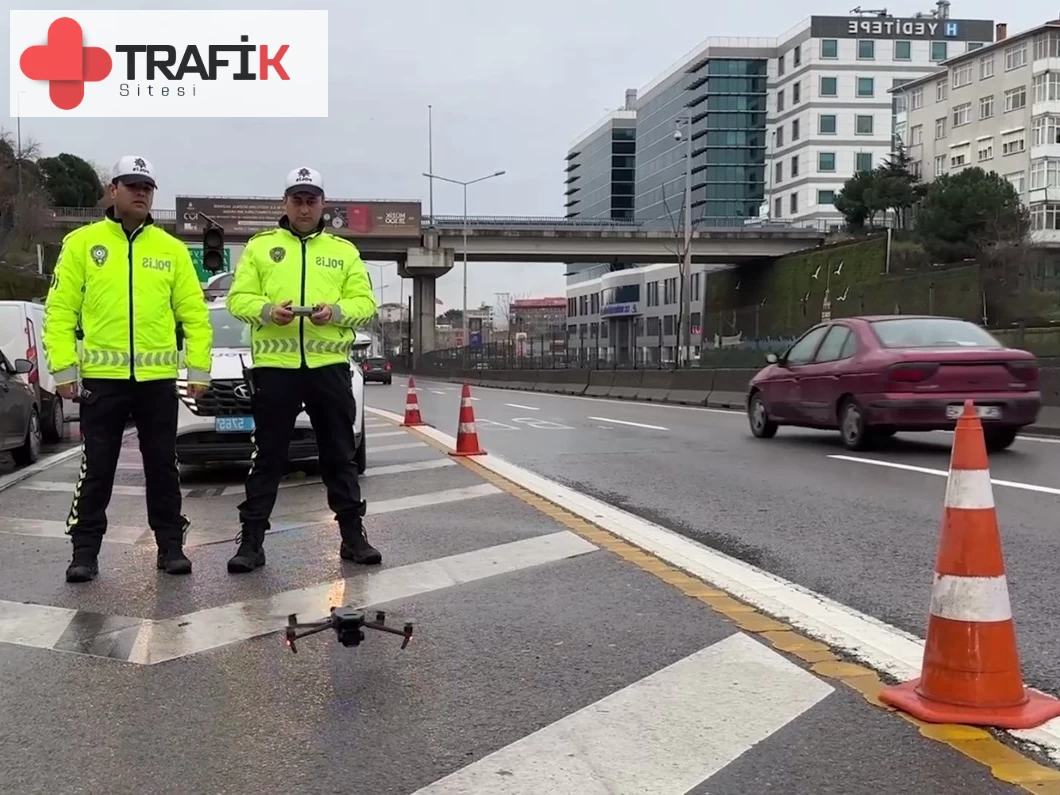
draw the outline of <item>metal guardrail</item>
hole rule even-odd
[[[649,223],[604,219],[586,219],[542,216],[469,216],[467,220],[468,226],[478,229],[490,227],[509,230],[528,229],[568,229],[633,232],[637,231],[672,232],[671,227],[654,222]],[[829,232],[836,222],[821,220],[787,223],[748,223],[746,218],[718,217],[700,219],[696,226],[696,231],[742,230],[750,234],[759,231],[779,231],[786,230],[824,233]],[[55,221],[89,221],[101,218],[105,210],[97,207],[56,207],[51,211]],[[437,215],[432,218],[425,215],[421,221],[423,229],[434,228],[449,231],[463,229],[464,216]],[[159,208],[151,211],[156,221],[176,222],[176,210],[171,208]]]

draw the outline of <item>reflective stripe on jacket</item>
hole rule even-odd
[[[185,243],[155,225],[150,216],[133,232],[127,233],[108,207],[104,220],[77,229],[64,238],[46,301],[42,341],[47,364],[59,385],[85,378],[156,380],[177,378],[180,361],[176,336],[177,322],[183,325],[189,382],[209,384],[212,349],[212,328],[200,283]],[[80,358],[76,336],[78,326],[83,332]]]
[[[311,368],[348,362],[356,336],[355,330],[370,323],[376,312],[375,296],[367,270],[358,250],[352,242],[323,231],[323,222],[309,235],[301,237],[291,230],[285,216],[278,228],[255,234],[242,251],[226,301],[227,308],[234,317],[250,325],[254,366],[296,369],[304,365]],[[292,306],[330,305],[333,316],[328,324],[318,327],[307,317],[297,317],[285,326],[276,325],[271,319],[273,307],[289,300]]]

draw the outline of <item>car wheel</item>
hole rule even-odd
[[[860,406],[855,399],[849,398],[843,404],[839,413],[841,434],[843,443],[846,448],[854,451],[867,449],[870,445],[871,439],[871,432]]]
[[[361,442],[357,449],[355,459],[355,463],[358,475],[363,475],[367,468],[366,455],[366,439],[363,433],[362,435]]]
[[[989,452],[998,452],[1006,449],[1012,445],[1017,437],[1018,433],[1018,428],[1008,427],[1000,427],[998,428],[988,428],[984,429],[984,439],[986,447]]]
[[[64,419],[63,402],[61,397],[57,393],[51,401],[49,415],[42,426],[42,436],[43,440],[49,443],[55,443],[61,440],[64,432]]]
[[[756,392],[751,398],[748,408],[748,413],[752,434],[757,438],[773,438],[778,430],[778,424],[770,419],[761,393]]]
[[[32,464],[39,459],[42,442],[41,424],[39,414],[35,406],[32,411],[24,443],[12,452],[15,463],[21,466]]]

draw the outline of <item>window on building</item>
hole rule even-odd
[[[1060,230],[1060,204],[1053,202],[1034,204],[1030,209],[1031,228],[1036,231],[1053,231]]]
[[[798,212],[798,192],[796,191],[790,194],[789,199],[789,205],[790,211],[793,215]]]
[[[910,108],[914,110],[921,108],[924,104],[923,93],[923,88],[921,87],[913,90],[910,94]]]
[[[946,163],[946,155],[937,155],[934,159],[934,176],[937,177],[945,173]]]
[[[1002,156],[1009,156],[1023,153],[1026,149],[1024,136],[1020,135],[1007,138],[1002,142]]]
[[[777,64],[778,76],[783,76],[785,73],[785,61],[786,55],[782,53],[777,60]]]
[[[855,172],[869,172],[873,170],[872,153],[868,152],[857,152],[855,160]]]
[[[820,56],[823,59],[834,59],[838,58],[838,39],[821,39]]]
[[[874,128],[874,117],[871,115],[856,115],[855,120],[855,132],[859,135],[869,135],[873,134]]]
[[[936,81],[935,89],[936,87],[936,102],[941,102],[945,101],[948,95],[947,88],[947,84],[945,80]]]
[[[971,64],[967,64],[954,68],[952,75],[952,88],[957,89],[971,84],[973,80],[973,68]]]
[[[910,142],[912,146],[922,145],[923,141],[923,125],[915,125],[910,128]]]
[[[1033,118],[1032,127],[1032,146],[1038,146],[1060,144],[1060,117],[1052,115],[1044,115]]]
[[[775,148],[779,148],[785,146],[784,130],[783,126],[778,125],[774,131],[774,138]]]
[[[793,119],[791,125],[791,139],[793,142],[800,140],[800,123],[799,119]]]
[[[821,96],[834,97],[838,95],[837,77],[828,77],[822,76],[820,79],[820,88],[819,92]]]
[[[905,61],[911,60],[911,42],[907,40],[896,40],[894,43],[894,60]]]
[[[1030,169],[1030,190],[1037,190],[1048,188],[1057,188],[1060,184],[1060,159],[1053,158],[1032,161]]]
[[[966,149],[955,151],[950,157],[950,168],[958,168],[967,165],[967,160],[968,152]]]
[[[777,112],[783,112],[785,108],[785,91],[781,88],[777,93]]]
[[[1027,91],[1026,86],[1019,86],[1005,92],[1004,99],[1004,109],[1006,113],[1022,109],[1027,105]]]
[[[994,95],[983,97],[981,97],[979,101],[979,118],[982,120],[992,118],[994,114]]]
[[[871,40],[858,40],[857,45],[857,58],[861,60],[874,60],[875,56],[875,41],[870,39]]]
[[[836,134],[837,128],[837,117],[833,114],[821,114],[819,117],[819,134],[828,134],[832,135]]]
[[[952,114],[952,125],[954,128],[968,124],[972,121],[971,103],[963,103],[954,107]]]
[[[796,156],[791,157],[789,170],[792,178],[799,176],[799,158],[796,154]]]
[[[1060,58],[1060,36],[1055,32],[1050,32],[1036,37],[1034,43],[1034,50],[1033,54],[1034,60],[1040,60],[1050,58]]]
[[[1060,73],[1051,72],[1047,72],[1036,76],[1032,80],[1033,100],[1036,104],[1049,101],[1055,101],[1060,99]]]
[[[939,140],[946,137],[946,117],[936,119],[935,126],[935,140]]]
[[[1022,171],[1010,173],[1005,175],[1005,178],[1011,183],[1018,194],[1023,195],[1026,190],[1026,172]]]
[[[980,49],[984,46],[984,42],[968,42],[967,47],[967,51],[969,52]]]
[[[792,86],[792,104],[794,105],[798,104],[801,100],[801,86],[799,82],[795,82]]]
[[[783,161],[779,161],[774,164],[774,184],[780,184],[783,180]]]
[[[793,61],[793,66],[797,67],[801,65],[801,46],[797,45],[792,51]]]
[[[874,94],[874,78],[870,77],[859,77],[857,80],[857,97],[872,97]]]
[[[774,202],[774,218],[779,218],[783,217],[783,209],[782,198],[777,197]]]
[[[992,142],[980,142],[978,146],[977,159],[978,162],[985,162],[993,159],[993,147]]]
[[[817,195],[817,205],[834,205],[835,197],[835,190],[818,190]]]
[[[1010,47],[1005,50],[1005,71],[1010,71],[1021,67],[1027,65],[1027,48],[1026,44],[1021,44]]]
[[[833,152],[818,152],[818,171],[823,172],[834,172],[836,169],[836,154]]]
[[[948,55],[948,43],[944,41],[938,42],[931,42],[930,49],[930,60],[934,62],[940,62],[946,60]]]

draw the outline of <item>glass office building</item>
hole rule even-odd
[[[686,135],[691,123],[692,147],[692,218],[709,218],[711,224],[740,223],[736,219],[756,217],[764,197],[766,144],[768,58],[773,51],[772,39],[717,39],[706,44],[642,93],[637,112],[637,136],[636,221],[657,226],[680,229],[683,210],[686,164],[687,141],[674,139],[675,129]]]

